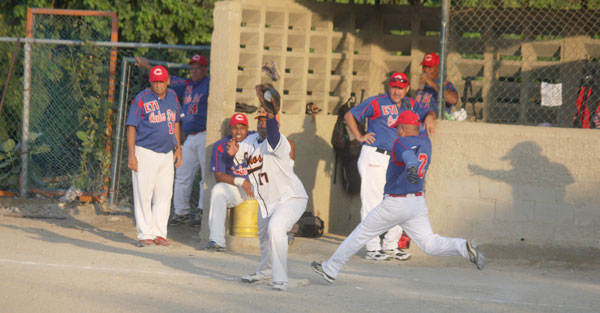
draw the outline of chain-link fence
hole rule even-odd
[[[175,61],[187,64],[190,57],[197,53],[208,55],[205,46],[165,46],[149,44],[71,41],[67,40],[36,40],[31,49],[31,92],[29,110],[29,146],[28,179],[30,188],[61,190],[74,186],[85,192],[90,192],[99,195],[107,192],[114,147],[115,112],[119,102],[109,103],[108,96],[110,59],[111,49],[117,47],[117,68],[121,69],[126,57],[145,56],[152,59]],[[19,48],[0,118],[2,122],[0,126],[0,178],[2,190],[17,190],[19,174],[21,170],[20,154],[23,108],[23,47]],[[148,72],[136,66],[131,61],[126,64],[127,70],[125,89],[125,110],[136,93],[147,87]],[[16,38],[0,38],[0,51],[5,51],[0,59],[2,91],[7,78],[11,55],[17,45],[25,45],[16,42]],[[170,74],[186,77],[187,71],[174,64]],[[132,175],[120,175],[126,190]],[[117,96],[121,85],[121,75],[116,75]],[[126,161],[121,169],[127,171]],[[127,150],[122,155],[127,156]]]
[[[0,190],[17,190],[21,162],[20,158],[21,124],[21,116],[23,101],[23,82],[22,78],[23,72],[23,49],[21,44],[16,42],[0,42],[0,86],[2,100],[0,100]]]
[[[590,117],[577,118],[574,124],[574,116],[578,110],[577,100],[582,85],[587,87],[598,86],[593,76],[600,68],[600,4],[596,1],[587,2],[585,10],[579,2],[521,1],[457,1],[452,4],[450,11],[447,65],[447,79],[455,85],[463,100],[457,109],[465,108],[471,118],[494,123],[529,125],[549,125],[565,127],[581,127],[585,119],[589,122]],[[594,113],[600,98],[593,94],[589,101],[589,112]]]

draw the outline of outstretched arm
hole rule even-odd
[[[266,127],[267,131],[267,140],[272,149],[276,148],[280,140],[281,136],[279,130],[279,126],[276,117],[276,115],[269,113],[267,115]]]

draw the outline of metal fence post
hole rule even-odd
[[[111,169],[111,177],[109,194],[108,205],[109,208],[113,208],[116,204],[117,195],[116,195],[120,168],[121,143],[124,131],[123,128],[123,119],[125,112],[125,95],[127,66],[130,61],[134,62],[136,58],[128,57],[123,57],[122,62],[122,71],[121,75],[119,97],[118,110],[113,147],[114,145],[114,150]]]
[[[31,80],[31,43],[25,43],[24,56],[24,79],[23,100],[22,123],[21,161],[21,168],[19,188],[21,198],[22,197],[27,197],[28,193],[28,169],[29,151],[28,147],[29,127],[30,92]]]
[[[442,5],[441,27],[440,38],[440,54],[439,75],[439,79],[440,83],[438,87],[438,118],[444,119],[445,105],[445,97],[446,67],[448,37],[447,30],[447,26],[449,14],[450,0],[443,0]]]

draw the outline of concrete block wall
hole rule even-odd
[[[590,130],[485,124],[441,121],[437,133],[432,137],[433,149],[432,163],[427,177],[426,192],[432,224],[435,230],[446,235],[478,238],[482,242],[504,245],[522,244],[600,248],[600,194],[595,190],[600,182],[600,168],[593,163],[600,150],[600,132]]]
[[[286,1],[245,0],[217,2],[214,14],[214,28],[211,53],[211,78],[207,138],[209,154],[213,143],[227,133],[227,119],[233,114],[236,102],[257,104],[252,86],[266,79],[260,72],[261,62],[272,59],[277,62],[283,79],[275,85],[283,93],[282,133],[296,142],[296,172],[304,184],[310,197],[308,209],[325,220],[327,232],[346,235],[360,222],[360,197],[347,195],[338,184],[332,183],[334,160],[329,139],[336,119],[335,106],[360,88],[365,90],[365,98],[384,91],[382,84],[388,71],[409,69],[413,72],[420,72],[418,65],[424,52],[435,49],[420,48],[431,40],[418,31],[409,37],[396,36],[401,42],[393,51],[409,51],[410,55],[393,55],[382,50],[380,43],[395,41],[386,36],[370,39],[378,44],[367,45],[355,43],[366,39],[351,32],[336,34],[336,29],[349,29],[365,23],[353,7]],[[426,190],[432,224],[435,231],[445,235],[477,238],[480,242],[507,245],[522,243],[537,245],[600,247],[600,195],[595,191],[600,181],[600,167],[595,164],[600,153],[599,133],[593,130],[530,127],[441,121],[437,132],[432,138],[434,155],[427,179]],[[373,7],[361,7],[361,16],[372,16],[379,28],[402,29],[408,25],[425,29],[440,27],[421,22],[409,11],[378,11]],[[325,110],[314,118],[304,114],[304,104],[312,100]],[[204,208],[209,208],[210,188],[215,184],[213,174],[207,174]],[[207,214],[205,214],[200,238],[208,239]],[[343,44],[334,49],[335,38],[346,38]],[[331,89],[332,82],[339,85],[339,93]],[[354,71],[355,61],[366,62]],[[395,13],[405,14],[406,18],[393,18]],[[251,118],[251,130],[257,127]],[[359,57],[365,50],[368,58]],[[364,76],[358,71],[369,71]],[[360,47],[356,55],[354,47]]]

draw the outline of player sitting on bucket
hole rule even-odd
[[[431,142],[426,134],[419,135],[420,120],[418,115],[410,111],[403,111],[391,127],[396,128],[399,137],[394,141],[392,153],[386,175],[385,194],[383,201],[371,211],[343,242],[327,262],[321,263],[313,261],[311,265],[312,269],[323,277],[328,283],[333,283],[343,265],[369,240],[379,235],[394,225],[400,225],[412,240],[428,255],[439,256],[461,255],[473,262],[480,271],[485,267],[485,258],[474,241],[457,238],[448,238],[433,233],[428,216],[428,210],[423,192],[424,178],[431,160]]]
[[[227,146],[230,140],[240,142],[246,139],[254,141],[259,135],[255,132],[248,136],[248,120],[245,114],[237,113],[230,118],[230,124],[231,136],[227,136],[215,143],[213,147],[213,151],[211,156],[210,171],[214,172],[216,183],[211,191],[209,218],[209,226],[210,232],[208,244],[203,249],[221,252],[226,250],[225,231],[225,224],[227,208],[239,205],[247,199],[254,197],[251,185],[247,178],[245,163],[227,163],[223,160],[226,156]]]

